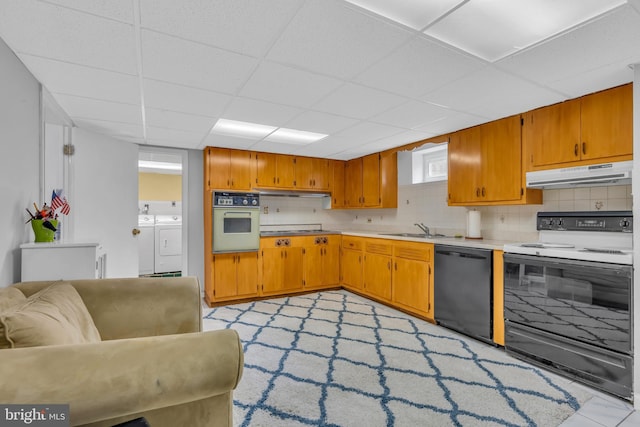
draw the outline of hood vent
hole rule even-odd
[[[631,180],[633,161],[623,161],[593,165],[529,172],[526,173],[526,186],[529,188],[548,189],[559,188],[573,188],[583,186],[606,186],[631,184]]]

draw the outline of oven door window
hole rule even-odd
[[[529,256],[512,255],[505,255],[505,316],[508,320],[606,348],[624,352],[630,352],[631,309],[631,267],[627,266]]]
[[[252,222],[251,217],[225,217],[223,220],[223,232],[226,234],[251,233],[252,229]]]

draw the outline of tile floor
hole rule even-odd
[[[602,393],[589,389],[595,396],[589,400],[573,415],[564,422],[560,427],[636,427],[640,426],[640,411],[635,411],[633,405],[630,403]]]

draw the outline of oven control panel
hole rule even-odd
[[[259,193],[242,193],[220,192],[213,192],[213,207],[252,207],[259,208]]]
[[[633,232],[633,219],[632,212],[628,211],[606,211],[604,212],[539,212],[537,216],[537,229],[542,230],[565,231],[595,231],[618,232],[630,233]]]

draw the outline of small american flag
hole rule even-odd
[[[54,212],[59,208],[61,208],[60,212],[65,215],[68,215],[70,211],[70,207],[65,197],[58,194],[53,189],[51,204],[51,208]]]

